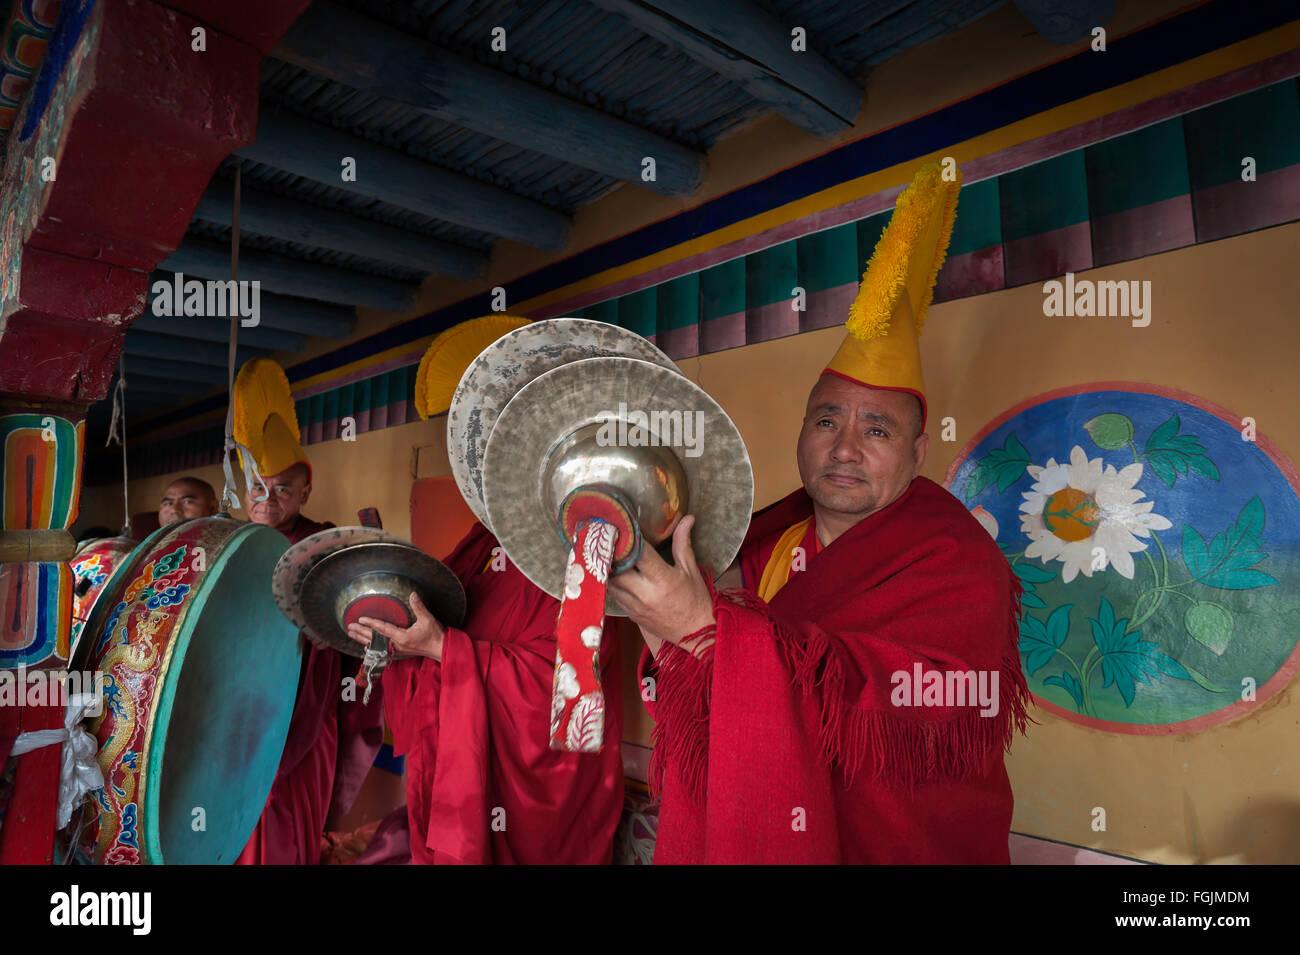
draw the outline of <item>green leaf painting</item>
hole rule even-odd
[[[1007,438],[1002,449],[994,449],[979,463],[966,485],[965,498],[969,499],[991,484],[996,484],[998,491],[1006,491],[1024,474],[1026,466],[1031,462],[1029,453],[1012,432]]]
[[[1181,424],[1179,415],[1175,413],[1148,437],[1142,457],[1149,463],[1152,469],[1171,489],[1174,485],[1178,474],[1188,474],[1191,470],[1217,482],[1220,477],[1217,467],[1206,455],[1206,449],[1198,443],[1197,435],[1178,435]]]
[[[1258,548],[1264,526],[1264,510],[1259,497],[1255,496],[1243,507],[1235,524],[1217,535],[1207,545],[1203,537],[1190,524],[1183,527],[1183,559],[1193,579],[1213,587],[1231,590],[1239,590],[1278,584],[1277,580],[1268,574],[1253,568],[1269,555]]]
[[[1048,662],[1059,650],[1068,635],[1070,605],[1065,605],[1052,612],[1046,622],[1027,616],[1022,618],[1020,626],[1020,651],[1028,654],[1027,665],[1031,674],[1035,672]]]

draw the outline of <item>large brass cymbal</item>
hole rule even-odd
[[[538,587],[558,598],[563,592],[568,549],[556,525],[560,502],[578,485],[611,485],[636,506],[638,521],[649,544],[671,562],[668,536],[684,512],[696,515],[692,541],[698,563],[720,575],[736,557],[749,523],[753,499],[753,476],[748,452],[735,425],[713,398],[683,375],[633,358],[604,357],[575,361],[550,370],[524,386],[500,413],[488,441],[483,472],[486,507],[493,529],[510,559]],[[639,429],[636,412],[644,412],[655,431],[653,435]],[[606,612],[623,616],[623,611],[610,597]],[[620,432],[616,424],[621,417],[627,426]],[[690,434],[683,425],[691,414]]]
[[[482,471],[488,439],[502,410],[523,387],[543,373],[575,361],[602,356],[621,356],[645,360],[681,375],[674,362],[642,336],[610,323],[577,318],[560,318],[534,322],[511,331],[484,349],[465,371],[451,401],[447,419],[447,450],[452,473],[468,506],[485,525],[492,529],[484,502]]]

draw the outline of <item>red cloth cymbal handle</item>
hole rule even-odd
[[[603,629],[607,582],[618,536],[616,525],[602,520],[590,520],[579,525],[569,556],[556,631],[557,653],[553,690],[549,748],[569,752],[600,752],[604,742],[605,702],[600,681],[600,648]]]

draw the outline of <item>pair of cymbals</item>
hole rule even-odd
[[[626,329],[604,322],[575,318],[559,318],[534,322],[507,333],[483,350],[464,372],[451,401],[447,423],[447,451],[453,475],[468,506],[479,520],[492,529],[485,503],[483,470],[488,440],[501,413],[524,386],[546,372],[579,360],[599,357],[622,356],[654,363],[680,377],[676,364],[648,340]]]
[[[466,610],[465,593],[456,575],[448,568],[407,541],[380,529],[364,527],[339,527],[315,533],[289,548],[278,561],[272,577],[272,593],[280,611],[317,645],[337,649],[352,656],[363,657],[366,649],[347,635],[347,624],[364,615],[405,627],[413,622],[406,602],[411,592],[417,593],[430,612],[445,626],[460,626]]]
[[[454,476],[468,505],[499,539],[508,557],[536,586],[558,598],[562,593],[569,546],[557,529],[558,510],[565,493],[582,484],[613,485],[632,501],[647,541],[669,557],[664,538],[686,512],[696,515],[692,541],[699,564],[721,574],[736,556],[748,525],[753,499],[753,476],[747,450],[733,422],[713,398],[679,372],[676,364],[646,339],[618,326],[583,319],[565,318],[531,323],[506,334],[484,350],[465,372],[452,400],[448,418],[448,453]],[[606,612],[624,614],[611,597]]]

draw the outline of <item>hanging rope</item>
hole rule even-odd
[[[228,517],[230,508],[239,509],[240,501],[236,491],[237,483],[231,464],[232,453],[237,451],[242,462],[245,482],[251,500],[258,502],[267,500],[269,495],[251,452],[234,439],[233,400],[239,321],[239,310],[231,306],[230,313],[228,356],[228,388],[230,395],[225,426],[223,457],[224,486],[221,497],[222,515]],[[234,189],[231,247],[231,275],[233,281],[238,282],[238,274],[242,165],[237,165]],[[258,487],[262,491],[259,498]]]
[[[125,432],[125,393],[126,389],[125,368],[125,357],[124,353],[119,359],[118,379],[113,394],[113,401],[109,431],[105,445],[106,449],[116,440],[120,443],[122,450],[124,519],[121,535],[129,538],[131,528],[128,484],[127,451]]]

